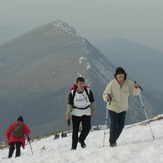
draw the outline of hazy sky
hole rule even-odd
[[[12,27],[28,31],[39,26],[56,20],[60,20],[68,23],[69,25],[74,27],[79,35],[88,39],[91,43],[95,43],[99,41],[114,37],[122,37],[131,40],[136,41],[144,45],[158,49],[163,50],[163,0],[0,0],[0,26]]]

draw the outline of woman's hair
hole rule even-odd
[[[76,83],[81,82],[85,82],[85,79],[83,77],[79,77],[76,79]]]
[[[115,72],[114,76],[116,79],[116,75],[120,74],[124,74],[124,79],[128,78],[127,77],[127,74],[123,68],[122,67],[118,67]]]

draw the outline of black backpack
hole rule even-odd
[[[18,122],[17,122],[12,131],[12,135],[17,139],[22,137],[23,135],[22,127],[22,123]]]

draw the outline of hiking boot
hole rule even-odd
[[[80,142],[78,143],[80,143],[82,148],[85,148],[86,146],[85,142],[78,141]]]
[[[76,150],[77,146],[76,144],[72,144],[71,150]]]
[[[110,147],[114,147],[118,145],[115,143],[110,143]]]

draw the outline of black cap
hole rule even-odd
[[[23,117],[21,116],[19,116],[17,120],[18,121],[24,122],[23,121]]]

